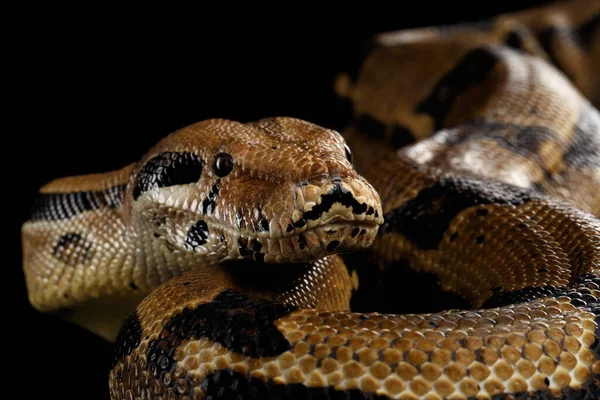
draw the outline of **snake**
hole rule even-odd
[[[600,49],[600,2],[575,0],[499,15],[489,20],[384,32],[369,38],[358,48],[352,63],[336,77],[333,88],[350,116],[339,131],[288,115],[247,122],[211,118],[181,128],[165,136],[136,161],[116,171],[57,178],[40,188],[29,219],[22,225],[23,268],[31,306],[81,326],[115,344],[108,385],[110,399],[573,399],[600,399]]]

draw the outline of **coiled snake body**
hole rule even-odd
[[[279,117],[246,123],[215,119],[196,123],[167,136],[136,162],[116,172],[57,179],[42,188],[31,218],[22,229],[24,266],[31,304],[41,311],[54,312],[116,343],[109,387],[112,399],[208,399],[212,398],[411,399],[598,398],[600,391],[600,80],[600,3],[593,1],[576,1],[499,17],[487,23],[386,33],[373,38],[357,66],[338,76],[336,91],[352,105],[354,117],[341,134],[299,119]],[[404,303],[400,287],[416,275],[433,280],[432,289],[451,309],[404,314],[393,312]],[[363,312],[350,308],[359,299]]]

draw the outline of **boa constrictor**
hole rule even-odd
[[[142,159],[118,171],[58,179],[42,187],[31,216],[22,229],[24,268],[31,305],[60,315],[116,343],[108,387],[112,399],[214,399],[218,398],[413,399],[598,398],[600,387],[600,83],[600,2],[580,0],[506,15],[478,24],[426,28],[381,34],[368,41],[356,65],[338,76],[334,89],[352,107],[353,118],[341,133],[293,118],[270,118],[245,124],[226,120],[207,120],[185,127],[161,140]],[[428,283],[412,305],[424,312],[401,313],[414,277]],[[429,299],[443,301],[438,310]]]

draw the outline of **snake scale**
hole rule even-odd
[[[352,120],[339,132],[291,117],[268,118],[246,123],[214,118],[189,125],[165,137],[137,161],[117,171],[56,179],[41,188],[30,218],[22,227],[23,263],[30,302],[37,310],[56,314],[116,343],[108,383],[111,399],[268,399],[291,398],[330,399],[595,399],[600,397],[600,34],[600,1],[576,0],[503,15],[488,21],[383,33],[366,42],[355,64],[339,75],[334,89],[353,110]],[[423,297],[437,297],[447,308],[411,313],[395,312],[407,302],[399,288],[417,275],[432,280]],[[371,304],[355,310],[358,300]]]

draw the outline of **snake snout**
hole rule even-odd
[[[253,231],[242,231],[229,242],[239,244],[239,256],[269,263],[278,262],[305,262],[330,254],[358,250],[370,246],[383,222],[381,203],[379,196],[372,186],[362,176],[326,177],[294,183],[285,188],[281,186],[276,190],[264,190],[270,194],[265,197],[260,210],[255,213],[245,212],[249,215],[242,227],[254,227]]]
[[[292,240],[294,249],[294,257],[301,259],[315,258],[328,254],[356,250],[369,246],[375,238],[379,227],[383,222],[381,204],[379,196],[372,186],[362,178],[336,176],[328,179],[299,184],[293,188],[293,194],[295,208],[291,214],[291,219],[284,230],[284,239]]]
[[[333,177],[324,184],[319,186],[311,184],[296,189],[296,202],[300,212],[295,215],[297,220],[293,222],[293,226],[287,229],[301,225],[303,220],[308,228],[332,223],[349,222],[360,222],[366,225],[371,224],[377,226],[383,223],[380,197],[370,184],[362,179]]]

